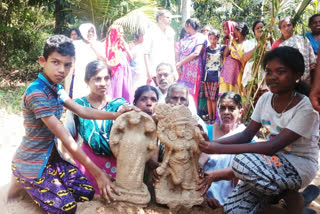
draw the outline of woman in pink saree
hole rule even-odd
[[[219,94],[230,91],[237,93],[241,95],[242,88],[241,85],[242,76],[245,64],[243,57],[244,53],[248,51],[245,47],[246,36],[249,32],[248,26],[244,23],[237,23],[234,30],[234,37],[230,32],[229,37],[229,41],[224,51],[224,55],[225,59],[220,75]]]
[[[178,82],[183,84],[187,86],[190,94],[193,98],[197,107],[198,104],[198,99],[200,80],[201,76],[203,72],[205,61],[205,54],[206,40],[205,36],[197,31],[200,27],[199,21],[195,18],[191,18],[186,21],[185,30],[187,35],[180,41],[179,54],[179,59],[176,65],[177,70],[179,73],[179,77]]]
[[[232,35],[233,37],[233,32],[235,27],[237,23],[234,21],[226,21],[225,23],[224,21],[223,28],[224,36],[223,41],[224,45],[228,45],[229,41],[230,40],[229,35]]]

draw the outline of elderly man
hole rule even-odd
[[[156,66],[162,62],[168,63],[175,66],[174,42],[174,38],[175,34],[174,30],[170,26],[172,14],[167,10],[163,9],[159,10],[156,16],[157,25],[151,28],[146,32],[145,41],[145,55],[144,57],[146,69],[149,81],[155,81],[155,76]],[[178,75],[175,77],[178,78]]]
[[[165,103],[165,98],[167,95],[168,88],[174,83],[174,71],[172,66],[168,63],[161,63],[157,66],[156,71],[156,82],[158,86],[158,87],[155,88],[158,90],[159,96],[159,103]],[[190,101],[188,105],[189,108],[192,113],[193,114],[197,114],[196,106],[195,105],[194,101],[191,96],[191,95],[187,94],[189,102]]]
[[[165,99],[165,100],[167,104],[182,105],[188,106],[189,104],[189,97],[188,88],[184,85],[179,83],[175,83],[170,86],[167,91],[167,95]],[[197,114],[193,114],[193,117],[202,128],[207,135],[207,130],[206,125],[203,121]],[[162,162],[165,150],[165,148],[163,144],[161,142],[159,145],[159,150],[158,157],[157,157],[159,162]]]
[[[188,107],[189,105],[189,100],[192,100],[192,98],[189,98],[189,95],[188,88],[184,85],[180,83],[177,83],[173,84],[168,88],[167,95],[165,99],[166,103],[177,105],[184,105]],[[204,131],[207,132],[206,124],[204,122],[197,114],[195,114],[191,111],[195,120],[196,120],[199,125],[201,125]]]

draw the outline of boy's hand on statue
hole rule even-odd
[[[123,105],[122,105],[121,109],[117,112],[117,116],[115,117],[117,117],[126,112],[132,111],[133,110],[137,112],[138,112],[142,111],[137,107],[130,104],[125,104]]]
[[[109,203],[114,200],[112,196],[112,192],[118,195],[120,195],[120,194],[113,183],[112,182],[108,175],[106,173],[102,172],[98,178],[99,179],[96,179],[99,189],[100,192],[103,198]]]
[[[205,175],[205,172],[203,167],[199,166],[198,172],[200,180],[201,179],[203,179]]]
[[[208,154],[213,154],[214,152],[213,148],[212,147],[214,143],[209,141],[200,141],[199,143],[199,147],[200,151]]]
[[[211,198],[205,197],[205,200],[209,207],[213,208],[217,208],[222,206],[220,204],[219,201],[214,198]]]
[[[203,177],[198,179],[197,183],[197,187],[196,189],[197,191],[201,191],[201,195],[204,196],[211,185],[211,184],[213,181],[213,177],[210,176],[206,173],[205,172]]]
[[[202,136],[205,140],[206,141],[210,141],[208,135],[204,132],[203,128],[199,123],[197,126],[200,130]]]

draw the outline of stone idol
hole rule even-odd
[[[203,138],[195,120],[187,107],[181,105],[175,106],[171,106],[167,104],[158,104],[156,108],[156,119],[158,120],[157,129],[157,135],[161,143],[165,144],[165,152],[163,161],[156,171],[160,177],[159,181],[155,185],[156,201],[161,204],[165,204],[170,208],[174,209],[185,208],[189,209],[193,206],[202,204],[203,198],[200,193],[200,191],[196,191],[196,182],[198,178],[198,161],[200,153],[198,144]]]
[[[143,182],[144,171],[146,162],[149,160],[156,150],[157,146],[156,125],[152,118],[147,113],[132,111],[122,114],[114,123],[110,135],[110,146],[113,153],[117,159],[117,172],[115,184],[121,195],[113,194],[113,197],[119,202],[126,202],[146,207],[150,200],[150,194],[147,187]]]

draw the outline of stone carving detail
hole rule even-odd
[[[196,191],[196,181],[198,178],[198,162],[200,151],[198,147],[198,142],[204,140],[195,120],[187,107],[181,105],[177,106],[171,106],[167,104],[159,104],[156,108],[156,117],[158,121],[157,128],[157,134],[161,143],[165,144],[165,152],[163,160],[160,166],[156,169],[157,173],[160,177],[159,182],[155,184],[156,199],[158,203],[168,205],[169,208],[177,209],[182,208],[190,208],[195,205],[200,205],[203,201],[200,191]]]
[[[155,151],[157,147],[156,124],[150,116],[143,112],[138,112],[132,111],[122,114],[114,123],[110,135],[110,146],[113,153],[117,159],[117,172],[115,184],[121,195],[112,194],[116,201],[133,203],[138,205],[145,206],[150,202],[150,194],[146,186],[143,182],[143,179],[145,164],[151,157]]]

